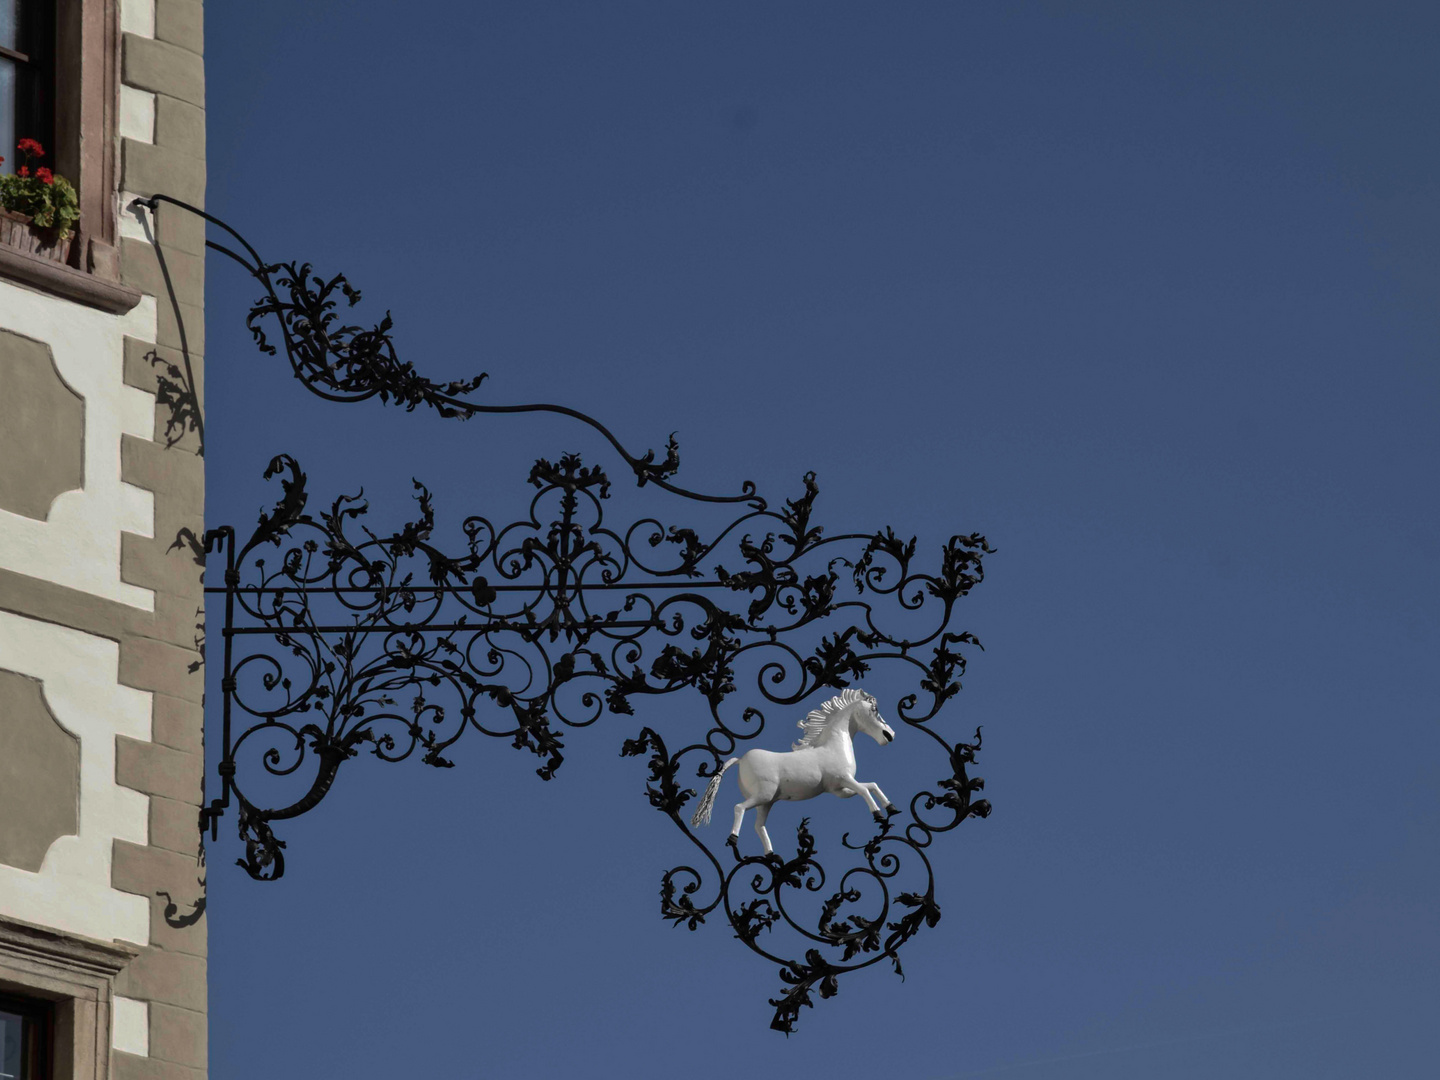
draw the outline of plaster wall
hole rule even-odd
[[[80,798],[78,835],[62,836],[51,844],[38,873],[0,864],[0,914],[103,941],[122,940],[144,945],[149,941],[149,903],[145,898],[115,890],[110,879],[112,850],[116,839],[148,844],[149,797],[116,783],[116,735],[150,741],[152,694],[118,685],[119,643],[73,629],[0,611],[0,668],[39,680],[51,711],[64,728],[78,737],[80,746]]]
[[[123,32],[152,39],[155,35],[155,0],[121,0],[120,9],[121,28]]]
[[[153,438],[155,397],[124,383],[124,338],[156,339],[156,302],[148,295],[131,312],[117,316],[0,280],[0,326],[49,346],[59,375],[85,402],[84,487],[56,497],[44,522],[0,509],[0,567],[147,611],[154,610],[154,592],[121,580],[121,534],[127,532],[150,538],[154,533],[154,495],[121,481],[121,435]]]
[[[79,742],[78,804],[73,835],[47,818],[16,832],[29,846],[0,865],[0,975],[10,991],[72,1001],[55,1016],[79,1018],[55,1076],[91,1080],[203,1080],[208,1065],[204,867],[198,848],[198,812],[203,793],[203,598],[198,537],[204,533],[203,444],[198,424],[177,424],[168,373],[184,369],[195,415],[203,404],[205,227],[191,214],[165,207],[142,223],[123,209],[134,195],[164,192],[202,206],[205,186],[203,8],[199,0],[57,0],[109,44],[83,63],[108,72],[114,97],[91,104],[114,110],[114,176],[105,175],[119,242],[109,255],[120,282],[74,286],[86,268],[37,268],[0,281],[0,329],[44,347],[60,380],[83,404],[83,422],[65,420],[39,391],[24,390],[27,424],[23,445],[43,467],[20,471],[14,512],[0,505],[0,669],[39,683],[53,722]],[[50,468],[42,445],[83,443],[80,487],[70,490],[74,469]],[[34,758],[58,740],[35,737],[5,743]],[[104,971],[79,990],[73,970]],[[38,947],[49,958],[44,965],[30,962]]]

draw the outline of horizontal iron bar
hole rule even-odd
[[[409,624],[378,626],[337,625],[331,626],[281,627],[234,627],[222,628],[223,635],[242,634],[296,635],[360,632],[368,634],[387,634],[407,631],[428,632],[446,632],[459,631],[480,633],[511,632],[519,633],[555,631],[653,628],[662,629],[667,625],[661,622],[632,620],[622,622],[574,623],[552,626],[543,623],[491,624]]]
[[[472,586],[397,585],[385,587],[352,587],[266,586],[236,586],[236,592],[251,594],[282,592],[313,594],[404,592],[473,593]],[[674,583],[588,583],[578,586],[572,583],[564,586],[565,592],[614,591],[634,591],[652,589],[667,589],[679,591],[702,588],[724,588],[733,590],[733,586],[717,581],[701,582],[687,581]],[[515,584],[511,585],[486,585],[495,592],[523,592],[552,591],[560,587],[555,585],[534,584],[530,585]],[[230,591],[228,586],[207,586],[204,592],[222,594]]]

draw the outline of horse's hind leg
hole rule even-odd
[[[731,834],[727,843],[738,844],[738,839],[744,814],[750,808],[761,805],[758,799],[748,798],[736,804],[734,814],[734,821]]]
[[[760,803],[757,808],[755,826],[755,830],[761,839],[764,847],[765,855],[773,854],[773,846],[767,832],[765,825],[772,803]]]

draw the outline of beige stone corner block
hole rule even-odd
[[[203,596],[197,580],[196,588],[185,596],[162,591],[156,591],[153,618],[148,626],[140,627],[142,635],[187,649],[196,649],[196,661],[200,660],[196,640],[202,633],[203,613]]]
[[[203,910],[194,922],[182,925],[195,916],[196,902],[202,898],[204,891],[197,876],[191,885],[171,895],[175,910],[170,919],[166,918],[167,901],[165,897],[152,897],[150,925],[150,944],[168,951],[183,953],[203,958],[207,955],[208,947],[207,923]]]
[[[122,141],[122,188],[143,195],[162,193],[199,207],[203,205],[206,182],[206,168],[203,160],[166,147],[126,139]]]
[[[195,854],[184,855],[155,847],[114,841],[112,887],[119,891],[141,896],[152,904],[152,913],[157,910],[163,915],[167,895],[177,903],[177,910],[191,911],[190,903],[200,889],[198,882],[201,872]]]
[[[141,792],[199,806],[203,761],[199,755],[188,754],[170,747],[117,735],[116,742],[116,783]]]
[[[116,981],[115,992],[137,999],[171,1004],[200,1011],[205,1011],[207,1000],[206,963],[204,958],[185,953],[171,952],[152,947],[145,950],[121,972]]]
[[[180,537],[172,522],[163,527],[158,520],[156,526],[159,535],[153,539],[124,532],[121,537],[121,580],[129,584],[190,599],[192,610],[202,595],[200,580],[201,568],[195,564],[189,544],[189,537]],[[193,634],[186,633],[177,642],[156,625],[156,636],[184,646],[192,645]],[[198,518],[187,516],[186,520],[198,525]]]
[[[171,43],[127,33],[123,35],[122,81],[134,87],[179,98],[202,108],[205,100],[204,60],[197,53]]]
[[[206,148],[206,122],[204,110],[187,102],[167,96],[161,96],[156,99],[155,143],[165,149],[204,160]]]
[[[208,1061],[207,1017],[202,1013],[165,1004],[152,1004],[150,1011],[150,1057],[196,1068],[206,1068]]]
[[[127,385],[153,395],[157,390],[159,377],[167,363],[182,364],[183,358],[176,350],[163,349],[143,339],[126,336],[124,340],[123,379]],[[156,357],[156,362],[151,361],[152,354]]]
[[[207,1072],[152,1057],[139,1056],[116,1050],[112,1058],[112,1073],[114,1080],[206,1080]]]
[[[153,701],[153,717],[152,738],[156,742],[193,755],[203,754],[203,708],[196,703],[162,694],[155,694]]]
[[[134,192],[122,190],[120,197],[121,209],[121,235],[148,243],[157,242],[167,250],[177,250],[199,255],[205,252],[205,220],[186,209],[162,203],[154,212],[144,207],[132,208],[133,201],[141,196]]]
[[[203,702],[203,669],[189,670],[198,656],[195,652],[156,640],[138,638],[122,642],[119,666],[119,682],[123,685],[142,690],[154,691],[196,703]]]
[[[204,48],[203,17],[203,4],[197,0],[155,0],[155,37],[197,54],[203,54]]]
[[[176,250],[156,251],[155,247],[141,239],[121,238],[120,253],[122,278],[126,284],[156,298],[158,307],[170,302],[171,289],[180,304],[203,309],[204,299],[204,257]]]
[[[204,372],[203,357],[192,351],[189,364],[178,349],[127,337],[125,341],[124,376],[125,384],[153,395],[158,395],[163,380],[172,394],[194,392],[204,413]],[[200,450],[200,431],[183,419],[178,424],[171,407],[156,401],[154,441],[195,454]]]
[[[178,350],[187,348],[192,357],[203,356],[205,349],[205,325],[203,308],[180,303],[179,310],[166,298],[157,301],[157,320],[156,341],[160,345]],[[181,331],[183,325],[183,337]]]
[[[201,575],[204,564],[204,555],[196,546],[203,544],[204,517],[194,509],[178,500],[167,499],[163,493],[157,493],[154,526],[154,541],[170,551],[176,573],[175,584],[170,587],[174,592],[193,595],[201,586]],[[203,461],[190,454],[160,444],[164,453],[185,458],[203,467]]]
[[[167,500],[176,513],[194,512],[203,521],[204,501],[204,472],[203,461],[190,454],[176,452],[152,441],[125,435],[121,443],[121,475],[124,482],[155,493],[157,501]]]
[[[202,523],[194,512],[181,514],[156,513],[156,535],[154,539],[124,532],[121,537],[121,581],[187,600],[191,607],[186,611],[178,611],[172,606],[152,622],[153,636],[187,647],[193,647],[194,610],[203,603],[203,565],[197,562],[194,545],[199,545]],[[178,616],[182,620],[178,639],[165,631],[175,629],[161,621]],[[163,508],[163,500],[157,500]]]
[[[158,242],[168,250],[172,248],[195,254],[205,254],[205,225],[204,220],[184,209],[172,206],[161,206],[155,216],[154,228]]]
[[[199,810],[198,806],[188,801],[179,801],[165,797],[155,796],[149,800],[149,840],[151,846],[165,849],[188,857],[193,864],[200,838],[198,822]]]

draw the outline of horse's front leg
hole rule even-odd
[[[773,854],[773,846],[767,832],[765,825],[772,803],[762,803],[758,805],[756,813],[755,830],[761,839],[764,847],[765,855]]]
[[[878,798],[888,816],[899,812],[897,807],[893,803],[884,793],[876,782],[867,782],[863,785],[868,788],[874,796]]]
[[[843,790],[849,791],[853,794],[860,795],[865,801],[877,821],[883,823],[886,819],[868,788],[874,785],[862,784],[851,776],[840,779],[840,783]]]

